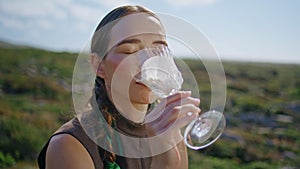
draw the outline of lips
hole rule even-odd
[[[147,86],[142,83],[138,82],[136,82],[136,84],[141,85],[148,88]]]
[[[140,82],[136,81],[136,84],[140,86],[142,86],[148,89],[149,90],[150,90],[149,87],[148,87],[144,84]]]

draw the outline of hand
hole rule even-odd
[[[197,117],[201,110],[199,109],[200,100],[195,98],[191,98],[191,92],[179,92],[162,100],[146,117],[145,121],[152,132],[152,136],[159,136],[155,142],[150,146],[154,153],[160,150],[164,152],[153,157],[152,168],[159,168],[161,167],[166,168],[179,169],[188,168],[187,151],[183,141],[180,129],[188,124]]]
[[[161,102],[146,116],[145,121],[151,129],[154,135],[158,135],[165,132],[177,133],[180,129],[188,124],[197,117],[201,110],[199,109],[200,100],[196,98],[191,98],[191,91],[181,91],[177,93],[161,100]]]

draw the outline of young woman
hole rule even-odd
[[[91,62],[95,72],[96,76],[93,98],[89,101],[92,109],[98,109],[104,119],[100,125],[106,123],[112,128],[100,127],[101,131],[97,131],[97,141],[89,136],[77,116],[72,119],[57,130],[52,136],[41,152],[38,158],[39,167],[49,169],[60,169],[64,168],[83,169],[102,169],[106,168],[137,169],[178,168],[183,169],[188,168],[187,150],[181,138],[180,129],[193,120],[201,110],[198,107],[200,103],[199,99],[191,97],[191,93],[187,91],[180,91],[164,99],[156,106],[151,106],[153,102],[157,99],[150,89],[144,85],[135,81],[132,77],[132,62],[125,61],[128,57],[147,47],[166,47],[167,45],[164,29],[159,19],[155,14],[144,8],[139,6],[122,6],[113,10],[105,16],[96,29],[92,40],[91,49]],[[129,137],[140,138],[145,138],[159,135],[167,131],[167,134],[157,139],[155,143],[149,141],[148,145],[142,144],[134,145],[121,138],[112,131],[112,129]],[[145,149],[155,153],[151,155],[131,156],[129,151],[140,151]],[[145,122],[145,118],[150,109],[152,114],[157,114],[160,116],[149,122]],[[122,151],[125,155],[116,152],[114,146],[117,145],[117,149]],[[118,75],[117,83],[115,83],[116,72]],[[103,143],[107,146],[99,146],[99,142]]]

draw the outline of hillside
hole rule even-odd
[[[233,169],[237,168],[256,169],[285,169],[283,167],[300,168],[300,73],[300,65],[223,62],[227,80],[227,98],[225,112],[227,123],[227,127],[221,138],[213,145],[203,150],[197,151],[189,150],[190,168],[195,169],[201,168],[210,169]],[[71,99],[71,80],[73,69],[77,54],[62,52],[53,52],[27,47],[8,47],[0,44],[0,168],[37,168],[34,161],[38,153],[53,131],[62,123],[74,116],[73,106]],[[209,84],[207,73],[203,65],[191,60],[185,60],[201,85],[200,91],[202,100],[201,107],[204,111],[208,109],[210,100],[210,91]]]

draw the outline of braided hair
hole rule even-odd
[[[102,114],[108,125],[112,126],[114,121],[115,121],[115,114],[110,112],[109,109],[111,107],[111,103],[108,99],[104,82],[104,80],[98,76],[97,75],[95,82],[95,86],[94,90],[95,94],[95,98],[97,103],[98,108],[100,109]],[[98,146],[98,151],[103,160],[105,166],[115,163],[116,159],[116,155],[111,151],[104,151],[99,147]],[[112,151],[112,141],[113,139],[114,141],[112,128],[106,127],[106,131],[104,131],[105,133],[104,132],[102,136],[97,139],[103,139],[101,140],[105,142],[103,143],[108,146],[107,148]]]
[[[113,10],[106,15],[101,21],[97,27],[94,34],[92,38],[91,48],[91,52],[96,54],[104,60],[107,53],[110,36],[109,32],[112,27],[105,27],[107,24],[120,18],[131,14],[140,13],[144,12],[158,19],[158,18],[155,14],[141,6],[122,6]],[[97,76],[95,80],[95,85],[94,92],[96,99],[98,105],[106,121],[109,125],[113,127],[116,118],[114,113],[109,112],[109,104],[103,104],[98,103],[99,100],[103,101],[103,99],[98,99],[103,97],[103,95],[107,95],[105,85],[105,81],[101,77]],[[99,146],[98,151],[102,158],[104,165],[108,168],[119,168],[111,165],[116,163],[116,155],[111,151],[102,150]],[[107,137],[105,140],[108,146],[109,150],[112,150],[112,143],[111,143],[114,138],[112,128],[105,133]],[[108,100],[107,96],[104,96]]]

